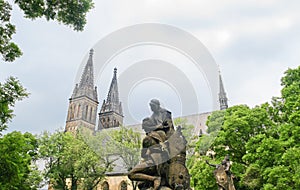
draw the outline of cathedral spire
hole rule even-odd
[[[220,71],[219,72],[219,96],[220,110],[223,110],[228,108],[228,100],[225,92],[223,83]]]
[[[79,85],[76,85],[74,90],[73,93],[72,98],[78,97],[81,96],[86,96],[92,99],[93,100],[97,101],[97,91],[95,86],[94,85],[94,78],[93,59],[93,55],[94,51],[92,48],[90,51],[88,60],[83,72],[81,78]]]
[[[109,90],[106,100],[104,100],[99,114],[99,124],[98,129],[100,130],[106,128],[117,127],[123,124],[123,114],[121,102],[119,100],[119,95],[117,79],[117,68],[114,68],[113,78],[112,79]]]
[[[91,86],[93,89],[94,84],[94,80],[93,65],[93,54],[94,50],[92,49],[91,49],[89,54],[89,58],[85,67],[84,70],[83,74],[82,74],[80,82],[79,87]]]
[[[89,57],[82,74],[81,79],[79,84],[76,84],[71,97],[69,100],[69,106],[65,130],[67,131],[76,132],[81,127],[85,127],[91,130],[95,130],[98,103],[97,96],[97,89],[94,85],[93,56],[93,49],[90,49]]]
[[[107,102],[111,104],[115,104],[119,104],[119,96],[117,80],[117,68],[114,68],[114,72],[112,80],[109,91],[107,98]],[[117,111],[115,105],[112,105],[111,105],[112,111]]]
[[[117,81],[117,68],[114,68],[114,72],[112,80],[110,86],[106,101],[103,102],[102,108],[100,112],[100,113],[103,112],[111,111],[115,112],[120,115],[123,115],[122,110],[121,104],[119,100],[118,84]]]

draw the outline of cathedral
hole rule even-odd
[[[119,99],[118,85],[117,78],[117,68],[114,69],[112,79],[106,100],[103,100],[101,108],[98,114],[98,125],[96,125],[98,106],[97,88],[94,84],[94,75],[93,56],[94,50],[91,48],[88,59],[82,74],[79,84],[76,84],[70,99],[69,100],[69,105],[67,117],[66,122],[65,131],[76,131],[80,125],[93,131],[97,131],[110,128],[117,127],[123,125],[123,117],[122,105]],[[219,100],[220,110],[228,109],[228,100],[224,88],[222,79],[219,73]]]
[[[98,105],[97,87],[94,86],[93,55],[93,49],[91,49],[88,60],[81,77],[79,84],[76,84],[71,97],[69,100],[69,105],[67,117],[66,122],[65,131],[69,131],[74,132],[81,126],[85,127],[93,131],[116,127],[123,125],[123,118],[122,105],[119,100],[119,96],[117,80],[117,70],[115,67],[107,98],[107,99],[103,101],[100,111],[98,114],[98,126],[96,125]]]
[[[94,73],[93,58],[94,50],[91,49],[79,83],[75,85],[73,92],[69,101],[68,113],[67,116],[65,130],[74,133],[81,127],[84,127],[94,132],[117,127],[123,125],[123,119],[124,117],[122,109],[122,105],[119,99],[119,95],[117,77],[117,69],[113,69],[113,75],[109,90],[105,101],[104,99],[99,112],[97,115],[98,109],[98,101],[97,88],[94,84]],[[131,190],[130,182],[127,176],[126,172],[114,171],[115,172],[108,173],[104,182],[97,187],[97,190]],[[192,124],[195,128],[193,133],[201,136],[202,132],[207,130],[206,122],[207,118],[210,114],[210,112],[202,113],[180,117],[187,121],[187,124]],[[228,100],[224,88],[221,74],[219,74],[219,102],[220,110],[228,109]],[[140,123],[139,125],[128,126],[126,127],[141,128]]]

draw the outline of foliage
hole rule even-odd
[[[19,132],[11,132],[11,133],[4,135],[0,140],[0,189],[6,190],[21,189],[26,190],[37,189],[41,180],[41,176],[37,169],[33,164],[37,156],[37,151],[38,147],[37,140],[32,134],[28,133],[23,134]]]
[[[126,168],[127,171],[130,171],[133,167],[137,165],[140,159],[141,145],[141,137],[140,133],[132,131],[133,129],[120,126],[122,127],[117,128],[102,130],[95,135],[91,135],[83,131],[82,132],[85,141],[91,148],[94,151],[106,160],[107,165],[111,170],[116,164],[121,165]],[[133,187],[135,190],[137,185],[135,181],[131,181]]]
[[[118,128],[120,129],[111,131],[109,145],[111,147],[115,150],[114,155],[119,155],[125,164],[127,171],[129,171],[136,165],[137,165],[140,159],[141,145],[141,137],[140,133],[136,132],[135,132],[131,129],[124,127],[120,127]]]
[[[14,25],[10,23],[11,12],[12,8],[10,4],[4,0],[0,0],[0,24],[1,22],[0,29],[0,54],[1,54],[4,61],[12,61],[16,58],[21,56],[22,55],[21,51],[17,45],[15,43],[11,42],[12,38],[12,36],[16,31],[15,27]]]
[[[203,156],[204,147],[208,146],[213,150],[217,153],[211,162],[219,163],[224,156],[228,153],[233,162],[231,171],[234,176],[236,189],[251,190],[261,189],[265,190],[294,189],[300,189],[300,172],[299,167],[300,161],[300,95],[300,67],[293,69],[288,69],[282,79],[282,84],[281,97],[275,97],[271,99],[271,104],[267,103],[251,108],[245,105],[239,105],[231,107],[226,110],[224,120],[220,131],[216,136],[211,146],[207,135],[202,136],[197,143],[197,154],[191,158],[189,167],[191,172],[195,174],[192,178],[192,185],[197,189],[207,189],[211,187],[215,181],[207,182],[207,180],[211,180],[202,172],[206,171],[203,160],[208,159]],[[207,132],[213,133],[217,127],[210,127],[221,123],[221,121],[213,120],[212,117],[215,113],[214,111],[207,124],[209,127]],[[199,171],[200,175],[195,171]]]
[[[196,138],[194,137],[198,135],[194,135],[194,133],[193,132],[195,127],[193,125],[189,124],[188,123],[186,118],[176,118],[175,120],[174,118],[174,122],[173,120],[175,126],[181,126],[182,130],[182,132],[187,141],[189,142],[194,138]]]
[[[113,156],[115,152],[115,150],[114,148],[109,146],[108,142],[110,138],[107,138],[111,135],[110,134],[109,132],[105,130],[106,131],[97,132],[96,134],[92,134],[90,130],[89,129],[81,128],[79,131],[79,133],[84,142],[85,142],[94,153],[105,160],[104,162],[106,165],[107,171],[111,171],[115,165],[114,163],[116,160]]]
[[[0,83],[0,159],[0,189],[37,189],[41,180],[41,176],[34,163],[36,156],[35,154],[37,147],[36,141],[33,136],[28,133],[23,134],[16,132],[10,133],[1,138],[2,131],[7,129],[7,124],[13,117],[13,109],[15,102],[29,95],[16,78],[10,77],[4,84]],[[40,155],[48,161],[46,177],[51,178],[57,176],[54,182],[56,185],[63,184],[62,178],[69,177],[75,180],[80,179],[76,176],[71,176],[74,174],[94,182],[101,178],[98,176],[103,176],[103,166],[100,159],[96,158],[92,151],[86,149],[77,140],[71,141],[70,137],[60,134],[56,134],[52,136],[45,134],[39,141],[41,146]],[[36,1],[26,0],[15,0],[11,2],[14,3],[23,11],[26,18],[33,19],[44,17],[48,20],[55,20],[62,24],[67,25],[78,31],[82,31],[86,22],[86,14],[93,6],[92,0],[68,0],[64,1],[48,0],[40,0]],[[16,32],[16,27],[11,22],[11,18],[12,6],[7,0],[0,0],[0,57],[6,62],[11,62],[22,55],[22,53],[18,46],[12,41],[12,37]],[[73,162],[75,157],[80,155],[82,159],[80,162]],[[73,149],[66,149],[69,145]],[[86,180],[83,184],[90,184]],[[83,148],[81,152],[79,153],[79,148]],[[63,189],[67,188],[62,185]],[[69,157],[65,156],[69,153]]]
[[[216,111],[212,112],[212,113],[208,118],[207,123],[206,123],[208,127],[207,132],[209,134],[211,134],[215,132],[218,133],[222,126],[224,121],[225,111],[226,110],[220,110]]]
[[[206,123],[208,127],[207,132],[209,134],[202,134],[196,143],[195,153],[188,161],[188,167],[191,174],[191,185],[196,189],[212,189],[210,190],[217,189],[216,181],[213,174],[214,168],[211,167],[204,161],[209,160],[215,162],[220,162],[224,158],[219,157],[215,160],[214,153],[215,153],[212,149],[212,145],[217,137],[218,134],[223,124],[224,120],[225,113],[224,109],[219,111],[214,111],[208,118],[207,123]]]
[[[139,163],[140,157],[141,148],[142,146],[141,137],[140,133],[132,131],[134,130],[132,129],[121,126],[118,130],[112,130],[109,135],[110,139],[107,144],[110,147],[114,150],[113,155],[120,157],[124,164],[125,168],[129,171]],[[131,181],[131,182],[133,189],[137,189],[137,182],[135,181]]]
[[[55,20],[63,24],[71,27],[77,31],[82,31],[86,23],[86,15],[89,10],[93,8],[94,4],[93,4],[92,0],[66,0],[62,1],[54,0],[15,0],[13,1],[23,12],[25,18],[34,19],[44,17],[48,20]],[[12,8],[11,4],[4,0],[0,0],[0,53],[4,61],[14,61],[18,57],[22,55],[21,51],[17,45],[10,40],[12,40],[12,36],[16,31],[16,27],[12,24],[10,20]]]
[[[188,169],[189,167],[189,172],[191,176],[191,186],[198,190],[213,190],[217,189],[217,185],[213,174],[214,168],[211,167],[205,163],[205,160],[207,160],[210,158],[203,156],[195,155],[189,159],[187,165]]]
[[[206,124],[208,125],[207,132],[209,134],[202,134],[196,143],[196,149],[200,154],[201,155],[205,155],[210,148],[212,144],[217,136],[220,130],[222,125],[223,125],[225,112],[224,110],[218,110],[220,111],[215,111],[209,116]]]
[[[195,129],[194,125],[188,124],[188,122],[186,118],[177,118],[173,121],[175,126],[181,126],[183,136],[184,136],[187,142],[187,155],[188,159],[193,153],[194,155],[195,144],[196,139],[197,141],[198,135],[195,135],[194,130]]]
[[[80,187],[83,189],[91,189],[97,186],[97,185],[104,177],[104,175],[108,168],[104,158],[103,158],[97,154],[87,145],[79,134],[75,137],[71,133],[57,132],[51,135],[46,132],[40,137],[39,144],[40,142],[39,150],[40,148],[40,157],[46,161],[46,167],[44,173],[45,179],[51,180],[51,184],[58,189],[68,189],[66,182],[67,178],[71,180],[71,189],[76,189]]]
[[[25,89],[16,78],[11,77],[10,76],[4,84],[0,83],[0,135],[1,137],[1,132],[6,129],[7,129],[7,124],[12,118],[14,116],[13,113],[12,106],[13,108],[16,102],[17,101],[21,100],[24,98],[28,96],[28,94]]]
[[[115,160],[121,159],[124,164],[125,168],[129,171],[138,163],[140,158],[141,144],[141,137],[140,133],[132,131],[133,129],[121,126],[121,127],[110,129],[102,130],[96,133],[96,135],[92,135],[89,133],[81,130],[81,134],[84,140],[92,150],[102,157],[105,157],[112,167]]]
[[[285,73],[285,75],[281,80],[283,88],[281,91],[282,97],[282,103],[283,105],[280,111],[281,111],[283,120],[290,123],[294,124],[298,126],[300,125],[300,99],[299,95],[300,91],[300,66],[296,69],[288,69]]]

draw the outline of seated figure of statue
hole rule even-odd
[[[145,122],[143,126],[142,126],[146,133],[152,131],[156,131],[161,130],[165,132],[168,138],[174,131],[174,129],[172,121],[171,112],[165,109],[160,107],[160,102],[156,99],[152,99],[149,104],[152,112],[153,112],[150,118],[144,118],[148,121],[146,122]]]
[[[168,160],[168,149],[164,143],[174,130],[171,117],[171,112],[168,111],[160,107],[160,104],[158,100],[153,99],[150,103],[150,106],[153,113],[150,117],[145,118],[142,123],[142,127],[147,135],[143,140],[143,147],[141,155],[142,159],[141,163],[136,166],[130,171],[128,177],[132,180],[141,181],[148,183],[146,182],[150,182],[154,190],[156,190],[160,187],[161,183],[161,179],[160,168],[163,167],[163,163]]]

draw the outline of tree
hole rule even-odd
[[[15,0],[13,1],[23,12],[25,18],[34,19],[44,17],[48,20],[55,20],[61,23],[71,27],[77,31],[82,31],[86,23],[86,15],[89,10],[93,8],[94,4],[93,4],[92,0],[67,0],[63,1],[53,0]],[[22,55],[22,52],[16,44],[12,42],[12,36],[16,31],[16,27],[12,24],[10,20],[12,7],[11,4],[4,0],[0,0],[0,54],[3,60],[6,61],[11,62]]]
[[[195,146],[195,142],[198,136],[198,134],[194,134],[194,128],[196,128],[192,125],[187,123],[187,119],[185,118],[177,118],[175,119],[174,120],[174,125],[178,127],[179,126],[181,126],[183,136],[184,136],[187,142],[187,157],[190,157],[194,152]]]
[[[299,95],[300,91],[300,66],[296,69],[289,69],[285,72],[285,76],[281,79],[281,84],[283,87],[281,91],[282,105],[280,112],[282,113],[282,117],[285,122],[288,122],[294,124],[298,126],[300,125],[300,108],[299,110],[300,104],[300,99]]]
[[[37,153],[38,147],[37,140],[32,134],[28,133],[23,134],[19,132],[13,132],[3,136],[3,138],[0,138],[0,174],[0,189],[2,190],[14,189],[33,190],[38,188],[41,181],[41,177],[36,167],[34,167],[34,162],[37,158]]]
[[[129,171],[136,165],[137,165],[140,159],[141,145],[141,138],[140,133],[136,132],[135,133],[132,129],[121,126],[118,130],[115,130],[111,131],[110,137],[109,146],[116,150],[114,154],[120,156],[120,157],[123,161],[127,170],[128,171]]]
[[[196,149],[200,155],[205,155],[210,148],[212,144],[215,140],[224,122],[225,110],[219,110],[211,113],[211,114],[208,118],[206,124],[208,126],[207,131],[208,134],[203,134],[201,135],[196,143]]]
[[[211,112],[213,113],[209,116],[207,121],[206,124],[208,126],[207,133],[209,134],[213,134],[213,136],[217,136],[216,135],[212,133],[218,133],[222,126],[224,122],[225,110],[218,110],[213,112]]]
[[[220,111],[216,111],[212,112],[208,119],[206,125],[208,126],[207,133],[209,134],[202,134],[198,139],[195,144],[196,144],[195,149],[195,153],[188,161],[187,165],[189,169],[191,176],[191,184],[195,189],[212,190],[217,189],[216,181],[213,174],[214,168],[213,168],[206,164],[206,160],[212,160],[213,162],[220,163],[222,158],[217,158],[217,161],[213,156],[213,158],[206,156],[206,155],[210,149],[213,149],[212,145],[217,137],[218,133],[222,126],[224,121],[225,109]]]
[[[13,108],[16,102],[17,101],[21,100],[24,98],[28,96],[28,94],[25,89],[16,78],[11,77],[10,76],[4,84],[0,83],[0,135],[1,137],[1,132],[6,129],[7,129],[7,124],[13,117],[13,111],[12,106]]]
[[[40,180],[39,172],[35,166],[30,164],[34,159],[30,148],[35,148],[31,147],[27,148],[31,142],[26,140],[30,135],[25,133],[23,137],[19,135],[19,138],[14,138],[17,136],[17,132],[13,132],[0,139],[1,146],[0,165],[0,189],[36,189]],[[64,1],[48,0],[40,0],[36,1],[26,0],[15,0],[14,3],[23,11],[26,18],[33,19],[44,17],[48,20],[55,20],[63,24],[70,26],[77,31],[82,31],[84,26],[86,23],[86,14],[93,6],[92,0],[68,0]],[[12,6],[7,0],[0,0],[0,57],[7,62],[11,62],[22,55],[20,48],[16,44],[12,42],[12,37],[16,31],[16,27],[11,22],[11,16]],[[14,106],[16,101],[20,100],[29,95],[16,78],[11,77],[3,84],[0,83],[0,138],[3,130],[7,129],[7,124],[12,118],[14,116],[12,107]],[[49,176],[55,173],[53,170],[49,170]],[[51,153],[57,153],[55,147]],[[6,142],[11,140],[10,144]],[[25,145],[21,143],[26,141]],[[29,154],[25,156],[24,152]],[[50,161],[54,166],[54,162]]]
[[[54,188],[61,189],[68,189],[66,182],[67,179],[71,180],[71,189],[74,190],[78,188],[87,189],[91,189],[95,188],[98,184],[104,177],[106,171],[109,171],[107,165],[104,158],[97,154],[87,145],[79,133],[75,138],[73,134],[61,132],[57,132],[51,135],[48,133],[44,133],[40,138],[40,144],[39,149],[40,157],[46,161],[46,167],[44,173],[45,178],[49,181]]]
[[[54,188],[67,189],[66,180],[69,176],[70,178],[73,168],[69,166],[75,164],[67,161],[69,160],[64,160],[64,152],[67,148],[68,144],[73,140],[72,136],[68,134],[64,134],[60,132],[57,132],[51,135],[50,133],[45,132],[39,139],[39,157],[46,161],[45,165],[44,178],[48,181],[45,183],[50,183]],[[73,181],[75,179],[72,179],[72,183]]]
[[[246,185],[250,187],[253,185],[253,189],[300,189],[299,170],[299,164],[300,156],[299,152],[300,136],[300,125],[299,120],[300,116],[299,107],[299,96],[300,90],[299,85],[300,67],[293,69],[288,69],[285,73],[284,77],[281,79],[282,83],[281,97],[275,97],[272,101],[272,105],[266,107],[272,120],[274,121],[275,125],[267,130],[266,133],[256,136],[249,140],[246,146],[246,153],[242,159],[249,164],[247,171],[243,176],[243,180]],[[247,182],[252,181],[257,181],[258,183],[249,185]],[[255,167],[255,172],[249,172]],[[254,173],[258,175],[253,175]]]
[[[227,153],[233,162],[231,170],[235,178],[236,189],[251,190],[261,189],[265,190],[294,189],[300,189],[300,184],[299,167],[300,153],[299,149],[300,145],[300,110],[299,112],[300,102],[300,67],[293,69],[288,69],[282,79],[282,85],[281,96],[272,98],[271,103],[267,103],[251,108],[245,105],[240,105],[231,107],[226,110],[224,120],[219,133],[215,135],[215,139],[209,148],[215,151],[216,155],[212,161],[218,164]],[[200,154],[200,147],[203,147],[207,141],[207,135],[203,135],[197,142],[196,154],[189,161],[189,165],[192,176],[192,185],[198,189],[208,189],[213,185],[214,181],[209,183],[206,181],[213,180],[205,173],[202,172],[206,170],[203,160],[208,158]],[[210,126],[215,126],[217,120],[211,119],[215,112],[208,120],[208,130],[211,134],[219,127],[214,127],[210,128]]]
[[[37,141],[35,137],[29,133],[22,134],[19,132],[15,132],[9,133],[2,137],[2,131],[6,130],[8,126],[7,125],[14,115],[13,112],[13,108],[16,102],[28,96],[28,94],[25,89],[16,78],[11,77],[6,80],[6,83],[0,83],[0,148],[0,185],[1,189],[37,189],[41,180],[41,176],[34,163],[36,159],[37,145]],[[1,11],[0,15],[3,13]]]
[[[133,129],[122,126],[121,127],[112,129],[108,129],[100,131],[94,137],[89,133],[83,133],[84,138],[87,143],[92,149],[94,151],[102,157],[105,158],[108,165],[112,167],[115,163],[122,164],[122,166],[126,168],[127,171],[130,171],[133,167],[137,165],[140,159],[141,145],[141,137],[140,133],[133,131]],[[136,181],[131,181],[134,190],[137,186]]]
[[[205,156],[201,156],[198,154],[194,154],[189,160],[188,158],[187,166],[189,170],[189,172],[191,176],[191,186],[198,190],[213,190],[217,189],[217,185],[213,174],[214,168],[213,168],[209,166],[205,163],[205,160],[208,160],[209,158]]]
[[[217,158],[224,158],[225,154],[229,154],[231,159],[233,162],[232,169],[232,173],[235,175],[237,183],[235,185],[237,189],[242,188],[246,189],[245,184],[240,181],[245,173],[246,169],[250,164],[243,159],[244,155],[248,152],[247,148],[247,144],[251,139],[256,137],[257,135],[264,134],[270,129],[274,127],[274,122],[270,118],[267,111],[266,105],[262,104],[264,105],[254,107],[252,109],[245,105],[235,106],[231,107],[227,109],[225,114],[224,123],[216,139],[213,144],[214,151],[217,153]]]
[[[194,126],[187,123],[187,119],[185,118],[175,118],[174,121],[173,120],[175,126],[181,126],[182,130],[182,132],[187,141],[189,142],[194,138],[196,137],[194,136],[198,136],[193,134],[193,131],[195,127]]]

